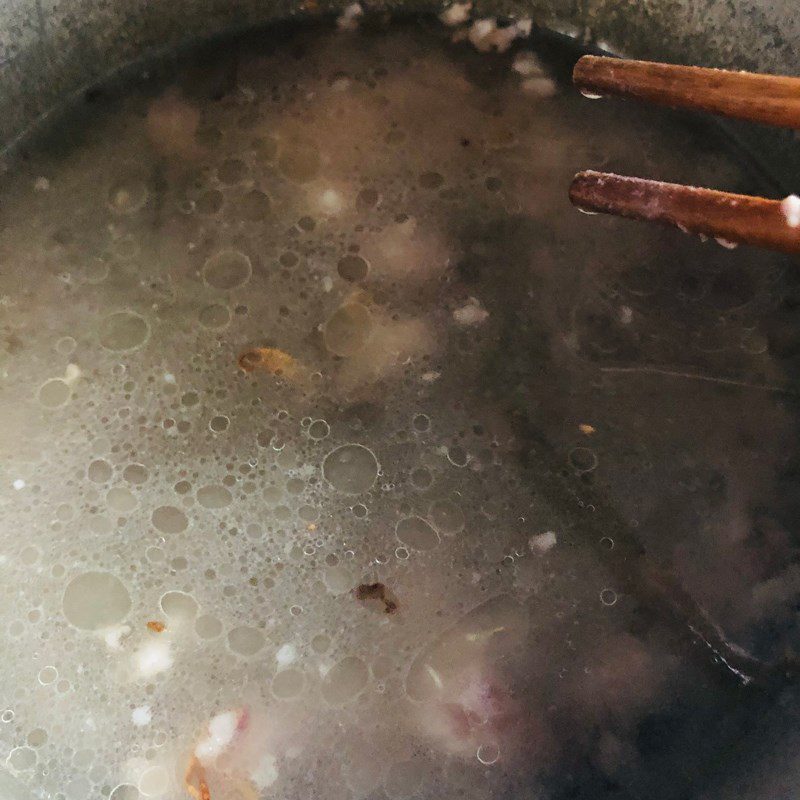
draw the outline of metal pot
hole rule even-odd
[[[0,5],[0,144],[11,148],[37,121],[98,81],[132,64],[217,34],[308,13],[292,0],[174,0],[170,3],[127,0],[15,0]],[[766,4],[759,0],[640,0],[634,3],[617,0],[502,0],[479,3],[479,13],[534,17],[535,22],[592,42],[614,52],[644,58],[734,68],[800,74],[800,19],[793,4],[783,0]],[[792,788],[800,784],[800,759],[795,737],[785,735],[787,723],[799,704],[794,691],[785,688],[773,716],[764,720],[763,752],[754,751],[752,762],[741,765],[742,775],[732,774],[729,785],[706,798],[773,798],[793,795]],[[800,151],[791,135],[742,125],[733,127],[737,135],[759,154],[766,167],[788,191],[800,181]],[[12,778],[0,770],[0,797],[21,800],[30,795]],[[388,9],[427,10],[430,6],[421,0],[387,3]],[[333,12],[346,3],[330,3],[324,10]],[[779,742],[769,732],[774,729],[783,732]]]

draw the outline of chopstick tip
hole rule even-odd
[[[575,174],[570,185],[568,194],[571,204],[580,210],[584,208],[587,198],[587,191],[598,184],[603,174],[592,170],[584,170]]]

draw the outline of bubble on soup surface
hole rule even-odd
[[[289,699],[297,696],[302,692],[305,680],[302,672],[295,669],[286,669],[277,672],[272,681],[272,691],[275,696],[280,699]]]
[[[209,429],[216,433],[222,433],[229,427],[230,419],[224,415],[216,415],[209,421]]]
[[[600,599],[604,606],[610,606],[608,607],[615,605],[618,599],[618,595],[614,590],[609,588],[604,588],[600,593]]]
[[[141,794],[147,797],[156,797],[165,793],[169,787],[170,783],[169,773],[165,767],[158,765],[146,769],[139,778],[138,787]]]
[[[338,273],[340,277],[349,282],[357,282],[362,280],[367,276],[369,269],[369,265],[365,259],[357,255],[348,254],[340,259],[337,266]]]
[[[71,355],[75,350],[77,346],[76,340],[70,336],[66,336],[57,340],[55,348],[58,353],[62,355]]]
[[[431,426],[431,421],[429,415],[422,413],[414,415],[412,422],[413,429],[417,432],[427,432]]]
[[[335,355],[346,357],[351,356],[361,350],[368,340],[372,329],[372,320],[370,312],[365,306],[359,303],[347,303],[336,310],[326,323],[323,334],[324,343],[327,349]]]
[[[46,666],[41,669],[37,677],[39,681],[42,685],[48,685],[53,683],[58,677],[58,670],[53,666]]]
[[[113,473],[113,470],[110,464],[104,459],[98,459],[92,462],[91,462],[87,470],[87,475],[90,480],[97,483],[105,483],[110,479]]]
[[[569,462],[576,472],[585,473],[593,471],[598,466],[598,458],[596,454],[592,449],[584,447],[577,447],[572,449],[568,456]]]
[[[109,490],[106,495],[106,501],[109,508],[119,513],[124,514],[128,513],[135,509],[138,505],[138,501],[135,495],[128,489],[124,487],[114,487]]]
[[[219,485],[210,485],[199,488],[197,492],[197,499],[200,505],[209,509],[218,509],[229,505],[232,501],[232,496],[229,490],[223,486]]]
[[[65,591],[62,604],[64,615],[73,626],[86,630],[97,630],[113,626],[123,620],[130,610],[131,606],[130,596],[124,584],[114,575],[104,572],[87,572],[72,579],[68,584]]]
[[[433,482],[433,477],[428,469],[420,467],[413,470],[411,474],[411,483],[415,488],[423,490],[429,488]]]
[[[402,519],[396,524],[396,533],[397,537],[402,543],[411,548],[424,551],[434,548],[439,542],[439,536],[429,523],[420,517],[415,516]]]
[[[265,643],[264,635],[258,630],[252,627],[246,626],[240,626],[232,629],[228,635],[228,641],[230,649],[236,653],[245,656],[250,656],[254,655],[260,651]]]
[[[231,317],[230,312],[227,307],[220,304],[212,304],[201,309],[198,316],[200,324],[209,329],[214,330],[220,330],[224,328],[229,324]]]
[[[47,732],[40,727],[29,732],[27,739],[27,743],[32,747],[39,747],[46,743],[48,736]]]
[[[139,790],[136,786],[129,784],[120,784],[114,788],[110,795],[110,800],[139,800],[140,796]]]
[[[144,483],[147,479],[148,475],[148,470],[143,464],[132,463],[125,467],[123,471],[123,478],[130,483],[137,485]]]
[[[352,589],[355,582],[352,572],[344,565],[339,564],[332,566],[326,567],[323,574],[323,581],[327,589],[334,595],[342,594]]]
[[[69,400],[71,396],[71,390],[67,382],[61,379],[51,379],[44,383],[40,388],[38,394],[38,400],[43,407],[50,409],[58,408],[65,405]]]
[[[309,437],[315,440],[320,440],[326,438],[330,432],[330,428],[328,424],[325,420],[315,420],[308,426],[308,433]]]
[[[24,771],[33,768],[37,761],[36,751],[29,747],[17,747],[12,750],[7,759],[7,763],[16,771]]]
[[[347,444],[337,448],[327,455],[323,463],[323,474],[327,481],[337,490],[343,493],[356,495],[365,492],[371,488],[375,482],[379,471],[379,464],[373,452],[363,445],[355,444]]]
[[[250,280],[252,273],[252,265],[249,257],[243,253],[235,250],[223,250],[212,256],[205,262],[202,272],[205,283],[212,288],[225,291],[233,290],[244,285]]]
[[[198,609],[197,601],[189,594],[179,591],[170,591],[161,596],[160,602],[160,606],[162,610],[168,618],[178,620],[192,619],[196,616]]]
[[[202,639],[210,639],[215,638],[222,633],[222,624],[217,618],[211,615],[206,614],[198,617],[195,623],[195,631]]]
[[[465,516],[463,511],[459,505],[452,501],[446,499],[434,502],[431,506],[430,511],[430,518],[433,524],[440,532],[448,534],[457,533],[461,531],[465,525]]]
[[[119,311],[108,316],[100,323],[99,342],[103,348],[116,352],[123,352],[133,350],[143,344],[149,335],[149,325],[143,317],[132,311]]]
[[[341,705],[353,700],[365,688],[368,678],[368,670],[366,664],[359,658],[352,656],[339,660],[325,675],[322,686],[322,696],[330,705]]]
[[[153,512],[151,517],[154,527],[163,533],[172,534],[176,534],[185,531],[188,526],[188,519],[184,512],[173,506],[166,505],[156,508]]]
[[[500,755],[500,749],[495,743],[488,743],[480,746],[478,749],[476,754],[477,758],[482,764],[489,765],[496,763],[499,759]]]
[[[465,449],[457,445],[455,445],[448,448],[447,457],[450,462],[455,466],[460,467],[466,466],[469,460],[469,456]]]

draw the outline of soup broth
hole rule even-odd
[[[719,130],[696,118],[614,101],[589,102],[568,85],[578,45],[521,21],[469,20],[467,7],[453,7],[440,21],[372,18],[353,5],[338,20],[246,33],[143,66],[86,93],[7,156],[0,197],[0,373],[2,377],[0,754],[12,796],[59,800],[169,798],[616,798],[700,796],[748,748],[744,732],[784,688],[795,645],[797,471],[793,457],[798,339],[796,268],[785,257],[698,240],[675,231],[577,213],[565,196],[573,172],[593,168],[746,192],[776,191]]]

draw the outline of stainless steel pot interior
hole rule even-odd
[[[41,117],[80,91],[132,62],[230,29],[243,28],[304,13],[294,0],[173,0],[169,2],[124,0],[14,0],[0,4],[0,144],[11,145]],[[592,40],[612,50],[632,56],[687,63],[800,74],[800,20],[795,3],[784,0],[531,0],[501,0],[479,3],[479,14],[532,15],[536,22]],[[714,797],[769,798],[794,796],[791,787],[800,785],[800,760],[796,741],[785,737],[779,744],[768,732],[782,720],[764,719],[764,741],[768,743],[756,762],[743,765],[743,775],[731,775],[729,786]],[[736,132],[759,152],[768,168],[787,190],[797,187],[800,176],[800,154],[793,135],[737,125]],[[0,798],[26,798],[25,791],[0,770]],[[775,717],[789,718],[799,703],[788,689]],[[428,5],[422,0],[387,3],[389,9],[424,10]]]

